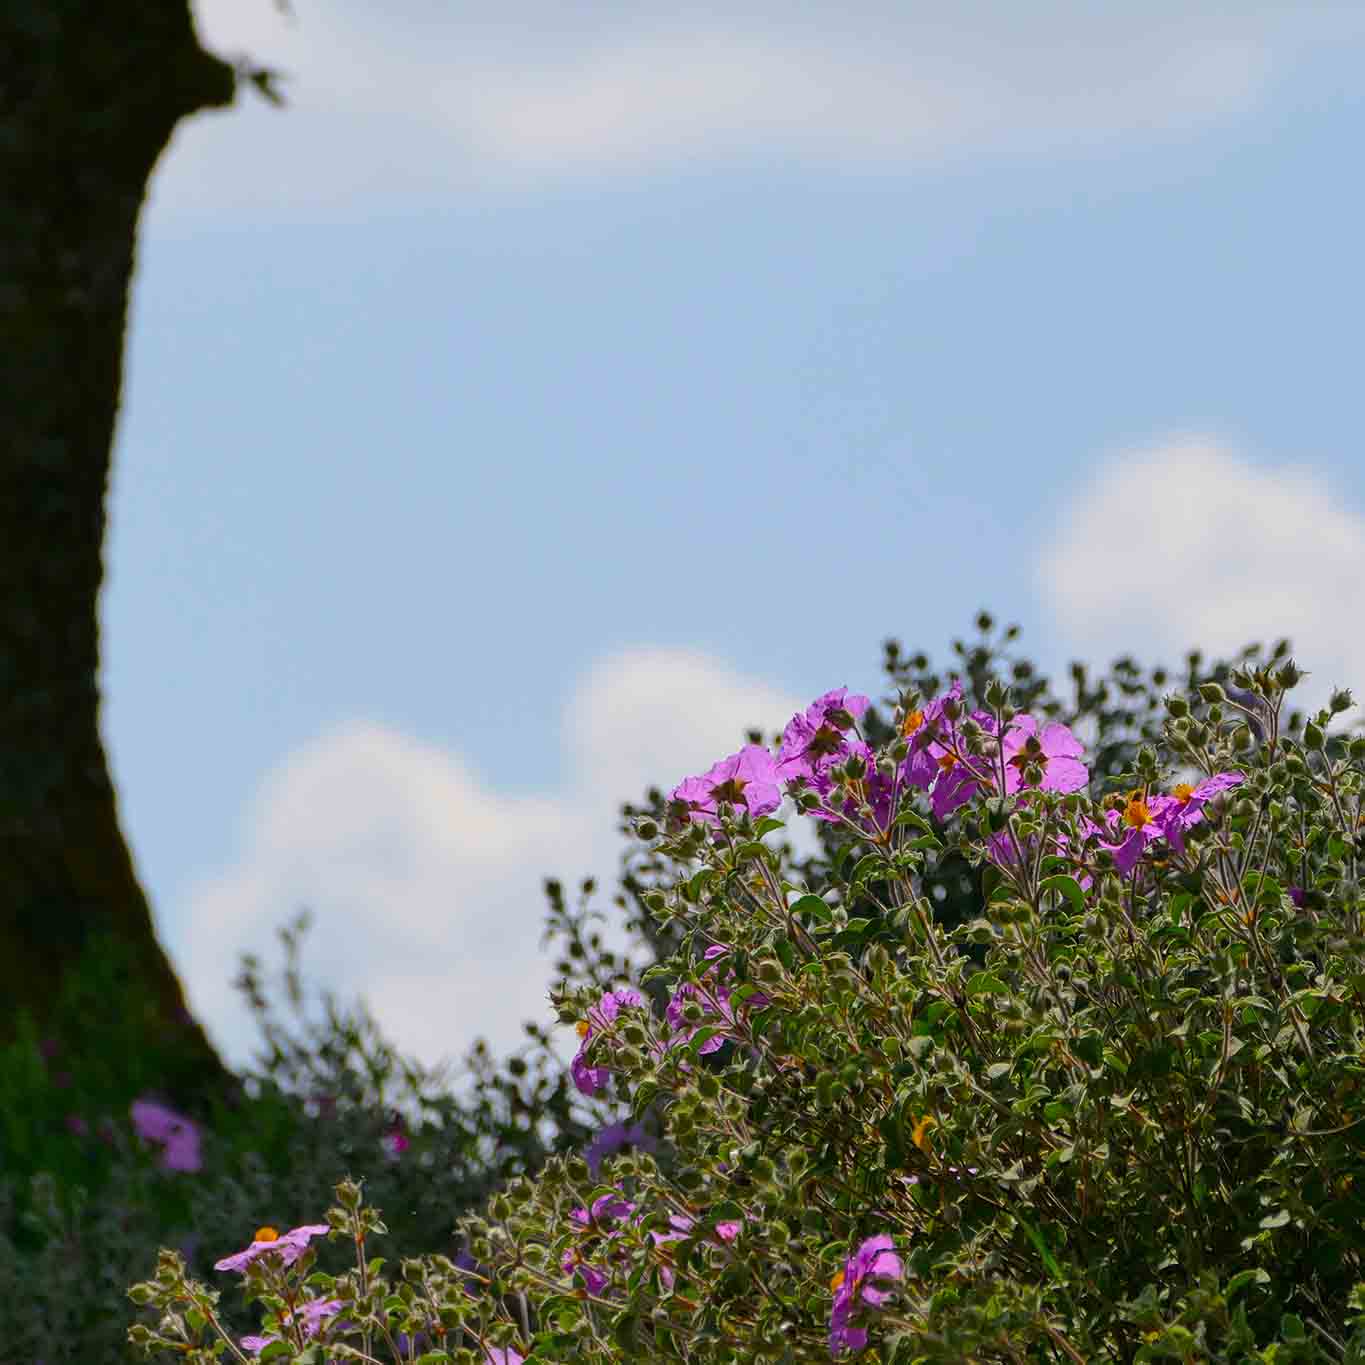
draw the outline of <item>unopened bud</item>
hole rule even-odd
[[[1289,659],[1278,669],[1275,678],[1282,689],[1287,691],[1298,685],[1307,675],[1306,671],[1299,668],[1293,659]]]
[[[1220,703],[1226,700],[1226,694],[1221,685],[1215,682],[1207,682],[1199,686],[1198,691],[1202,701],[1209,704]]]

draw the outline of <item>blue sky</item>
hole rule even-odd
[[[105,622],[105,726],[133,850],[193,1002],[234,1059],[247,1042],[227,981],[236,951],[267,948],[273,927],[303,902],[318,912],[312,968],[343,994],[365,992],[400,1041],[431,1058],[483,1031],[504,1046],[543,997],[539,878],[611,871],[613,803],[719,757],[746,723],[768,723],[830,685],[877,686],[879,643],[888,633],[942,653],[980,604],[1017,621],[1047,660],[1291,633],[1322,683],[1365,680],[1365,651],[1341,626],[1365,568],[1365,478],[1359,470],[1358,339],[1365,198],[1353,166],[1365,127],[1358,78],[1365,23],[1349,6],[1045,5],[963,4],[948,25],[935,5],[775,8],[754,1],[678,19],[648,6],[465,5],[456,21],[431,3],[300,2],[291,24],[263,0],[214,0],[199,7],[206,42],[290,69],[290,110],[248,106],[184,127],[160,171],[144,227],[114,481]]]

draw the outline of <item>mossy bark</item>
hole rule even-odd
[[[199,47],[186,0],[5,0],[0,6],[0,1036],[10,1035],[24,1010],[46,1027],[68,978],[104,942],[121,944],[129,990],[118,992],[118,1035],[144,1037],[149,1054],[166,1056],[166,1092],[183,1095],[227,1079],[212,1047],[187,1012],[179,983],[159,944],[121,829],[99,725],[97,612],[111,447],[120,394],[126,311],[139,214],[152,170],[181,117],[233,101],[235,73]]]

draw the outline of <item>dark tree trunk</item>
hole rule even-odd
[[[234,72],[199,48],[185,0],[0,0],[0,1036],[11,1034],[26,1009],[44,1030],[54,1027],[57,1001],[76,973],[97,981],[112,952],[117,968],[85,1001],[87,1033],[143,1051],[162,1060],[163,1089],[180,1097],[226,1080],[217,1055],[185,1008],[182,990],[160,946],[122,833],[99,729],[97,600],[101,583],[105,493],[121,382],[126,307],[138,219],[149,177],[179,118],[233,100]]]

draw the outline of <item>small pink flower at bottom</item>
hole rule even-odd
[[[317,1335],[325,1321],[336,1314],[343,1304],[340,1299],[306,1301],[297,1310],[305,1338],[311,1338]],[[240,1342],[243,1348],[257,1354],[273,1342],[281,1340],[279,1336],[273,1334],[245,1336]],[[281,1321],[287,1325],[293,1321],[293,1314],[286,1313]]]
[[[866,1348],[868,1337],[866,1329],[852,1324],[863,1307],[882,1308],[891,1294],[885,1283],[902,1280],[904,1273],[903,1263],[895,1252],[892,1238],[884,1233],[865,1239],[831,1283],[834,1294],[830,1327],[830,1350],[835,1357],[846,1351],[856,1352]]]
[[[525,1358],[513,1348],[489,1347],[486,1351],[485,1358],[487,1365],[523,1365]]]
[[[327,1224],[316,1225],[303,1225],[283,1234],[268,1226],[258,1229],[254,1239],[246,1249],[215,1262],[214,1269],[244,1272],[249,1265],[263,1256],[277,1255],[282,1265],[291,1265],[301,1257],[312,1238],[327,1234],[330,1229]]]

